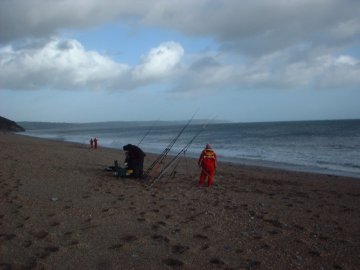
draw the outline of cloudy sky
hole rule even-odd
[[[127,120],[179,120],[188,119],[197,111],[196,118],[214,118],[238,122],[360,118],[360,0],[263,0],[251,1],[229,0],[63,0],[0,0],[0,115],[18,121],[85,122]]]

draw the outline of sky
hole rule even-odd
[[[340,119],[360,119],[360,0],[354,0],[185,0],[145,0],[0,0],[0,115],[15,121],[80,122],[158,120],[187,120],[196,112],[195,118],[204,118],[240,122]]]

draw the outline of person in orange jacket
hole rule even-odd
[[[214,182],[214,179],[215,171],[217,167],[217,157],[215,153],[211,148],[210,144],[207,144],[205,148],[202,152],[200,156],[198,161],[198,165],[202,168],[199,181],[199,186],[201,187],[203,186],[206,179],[207,177],[208,179],[208,187],[212,186]]]

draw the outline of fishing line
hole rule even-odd
[[[160,155],[157,158],[150,166],[147,171],[146,170],[145,177],[151,176],[150,175],[155,166],[159,165],[157,164],[162,164],[167,155],[176,142],[182,134],[184,131],[190,124],[194,118],[196,113],[194,113],[192,117],[180,131],[173,139]]]
[[[186,153],[186,152],[193,142],[201,133],[207,126],[209,121],[208,119],[207,123],[203,124],[201,128],[192,138],[178,153],[177,155],[173,157],[173,159],[167,164],[165,166],[160,172],[152,181],[150,185],[150,187],[158,180],[162,178],[162,177],[165,173],[175,162],[180,161],[178,160],[183,157],[182,156],[181,154]]]

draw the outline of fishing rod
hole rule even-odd
[[[158,121],[154,122],[153,124],[148,130],[142,138],[137,145],[138,147],[142,142],[153,129],[156,125],[156,124]]]
[[[202,127],[192,138],[177,154],[178,155],[174,156],[172,160],[161,170],[159,174],[155,177],[150,185],[150,187],[158,180],[162,178],[162,177],[169,168],[177,161],[182,157],[181,154],[185,154],[188,149],[196,138],[200,135],[202,131],[206,128],[207,124],[204,124]]]
[[[173,139],[169,144],[157,158],[150,166],[147,171],[146,170],[145,176],[149,176],[155,166],[163,162],[163,160],[164,160],[171,149],[176,142],[184,131],[190,124],[194,118],[196,113],[194,113],[194,114],[191,118],[186,124],[180,131]]]
[[[174,178],[176,173],[177,166],[178,166],[180,162],[183,157],[186,158],[186,154],[187,148],[184,152],[183,150],[183,155],[179,158],[176,164],[170,174],[170,177],[171,175],[173,179]],[[209,119],[204,123],[202,127],[204,127],[202,128],[204,129],[200,130],[200,133],[206,128],[208,124],[214,121],[217,117],[216,115],[215,117],[213,117],[210,121]],[[187,165],[187,161],[186,164],[186,171],[188,171]],[[198,135],[200,134],[196,135],[196,138]]]

